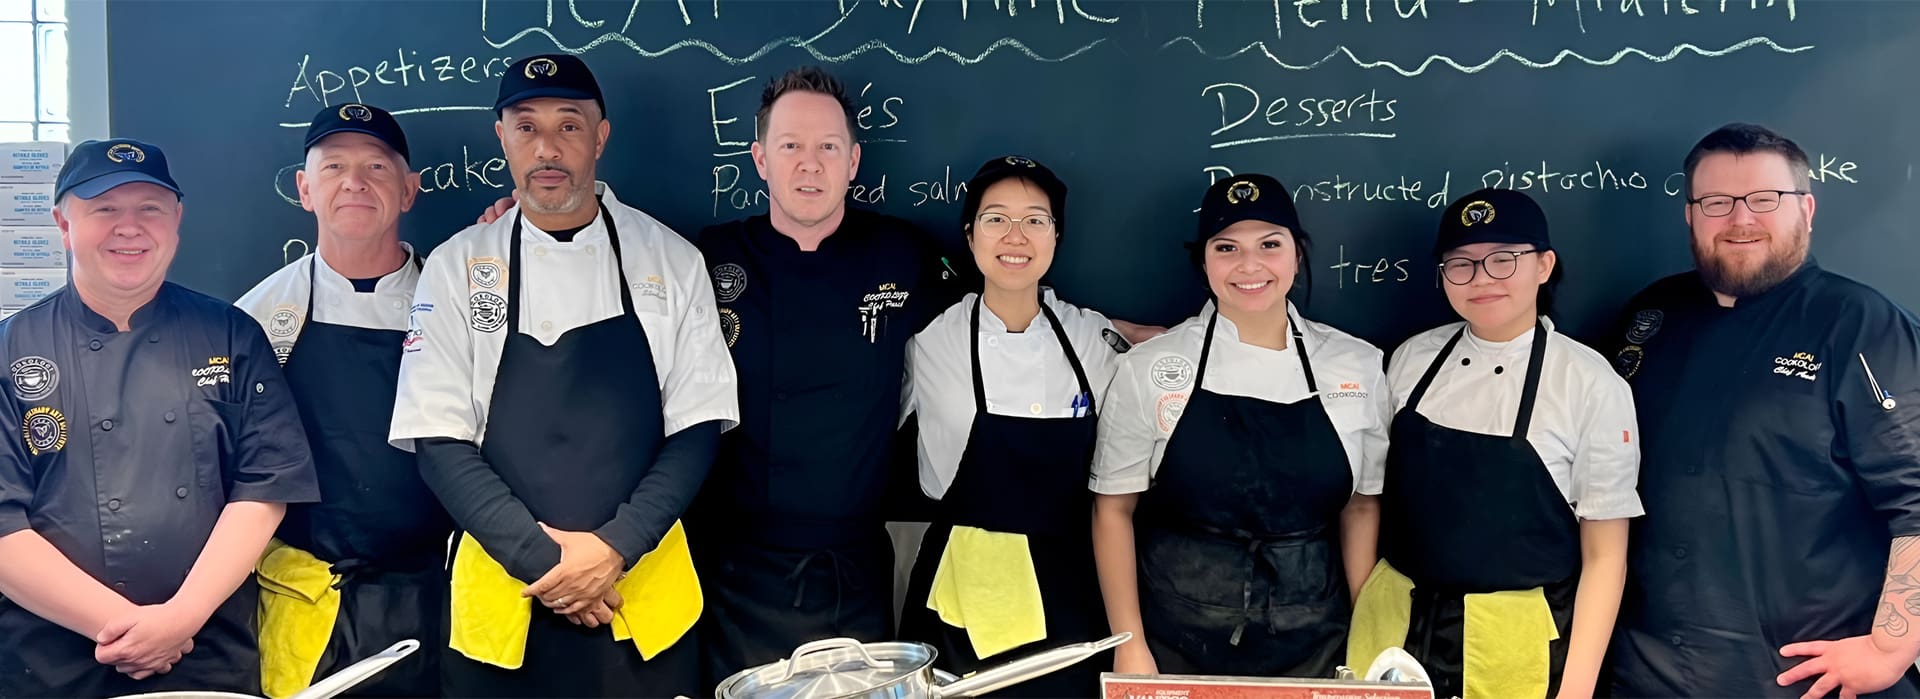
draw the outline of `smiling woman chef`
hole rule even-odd
[[[1194,253],[1214,299],[1196,316],[1124,356],[1103,405],[1098,453],[1090,486],[1096,494],[1094,547],[1111,629],[1137,635],[1116,654],[1116,672],[1329,677],[1345,644],[1351,596],[1374,563],[1381,467],[1386,450],[1387,399],[1379,349],[1331,327],[1302,320],[1286,296],[1300,271],[1307,268],[1307,238],[1284,185],[1265,175],[1244,175],[1216,182],[1204,196]]]

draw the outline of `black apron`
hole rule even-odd
[[[782,530],[780,521],[747,513],[724,515],[708,510],[700,528],[689,524],[687,535],[695,567],[700,573],[705,605],[698,627],[704,666],[703,683],[709,690],[740,670],[788,658],[800,644],[826,638],[847,637],[870,643],[895,639],[893,596],[895,558],[892,541],[882,520],[796,523]]]
[[[653,464],[664,437],[662,401],[648,337],[638,321],[624,269],[615,221],[602,203],[601,208],[618,277],[623,313],[567,332],[550,348],[519,331],[521,288],[521,217],[516,213],[509,244],[506,340],[495,378],[481,454],[537,520],[564,531],[591,531],[609,522]],[[530,626],[522,668],[513,671],[476,662],[449,648],[444,655],[445,692],[450,696],[700,696],[697,639],[692,632],[649,661],[643,661],[632,643],[616,642],[606,624],[589,630],[536,603]]]
[[[1141,496],[1135,519],[1142,614],[1147,641],[1161,673],[1251,676],[1330,677],[1342,658],[1351,608],[1337,537],[1339,516],[1353,493],[1353,475],[1340,436],[1322,405],[1297,319],[1291,321],[1291,341],[1304,370],[1310,396],[1289,405],[1214,393],[1203,388],[1218,311],[1209,321],[1190,399],[1166,447],[1152,486]]]
[[[298,338],[283,367],[313,451],[323,502],[291,506],[276,535],[285,543],[313,554],[341,578],[340,612],[313,679],[322,679],[403,639],[431,642],[439,626],[439,600],[445,583],[444,562],[451,520],[422,479],[413,454],[390,446],[388,438],[405,332],[316,322],[318,254],[309,258],[310,298]],[[434,653],[419,653],[348,693],[352,696],[427,696],[439,693],[438,659]]]
[[[970,321],[970,347],[975,414],[953,483],[938,503],[912,572],[902,619],[902,638],[934,645],[938,652],[936,666],[961,676],[1056,646],[1098,640],[1106,635],[1107,626],[1091,549],[1091,492],[1085,487],[1095,445],[1097,415],[1093,411],[1091,385],[1057,315],[1042,302],[1041,308],[1068,359],[1089,409],[1086,415],[1067,418],[1028,418],[988,413],[978,350],[980,301],[976,298]],[[945,624],[926,604],[940,560],[955,525],[1026,535],[1045,610],[1047,638],[983,660],[975,655],[966,630]],[[995,696],[1064,697],[1097,695],[1102,662],[1092,660],[1007,688]]]
[[[1542,588],[1560,634],[1550,645],[1549,697],[1557,691],[1571,633],[1572,610],[1581,564],[1580,524],[1527,437],[1543,366],[1549,331],[1537,323],[1521,400],[1511,436],[1484,435],[1438,426],[1416,412],[1420,400],[1466,331],[1464,327],[1441,349],[1393,421],[1382,502],[1381,556],[1416,584],[1405,649],[1421,661],[1435,683],[1436,696],[1458,696],[1462,693],[1464,594]]]

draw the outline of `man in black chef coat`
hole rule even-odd
[[[1612,651],[1617,696],[1784,696],[1861,695],[1920,696],[1914,664],[1920,648],[1920,325],[1912,314],[1869,287],[1819,268],[1807,252],[1817,202],[1810,188],[1807,156],[1794,142],[1759,126],[1733,124],[1707,135],[1686,158],[1686,216],[1697,269],[1658,281],[1633,299],[1612,346],[1616,368],[1632,382],[1644,435],[1640,490],[1648,515],[1634,522],[1629,580]]]
[[[11,433],[0,449],[0,649],[0,695],[75,697],[189,689],[255,693],[261,685],[253,623],[258,590],[250,574],[289,504],[318,498],[306,436],[270,345],[257,322],[227,303],[164,281],[179,242],[182,200],[159,148],[126,138],[80,143],[69,156],[56,183],[56,220],[70,254],[70,284],[0,323],[0,358],[10,370],[0,380],[0,420]]]
[[[740,377],[741,427],[723,436],[712,471],[687,524],[707,603],[701,634],[710,685],[745,667],[784,658],[802,643],[834,635],[879,642],[893,637],[893,550],[885,524],[887,470],[899,413],[905,348],[909,338],[960,295],[956,284],[944,279],[938,247],[929,236],[904,219],[847,207],[847,193],[861,156],[851,100],[838,80],[819,68],[800,68],[769,82],[763,93],[752,157],[769,190],[769,213],[707,228],[697,239],[712,277],[722,331]]]

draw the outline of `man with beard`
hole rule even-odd
[[[698,585],[679,518],[705,478],[722,431],[738,421],[734,372],[722,340],[709,279],[698,251],[670,228],[622,202],[594,177],[611,132],[601,88],[581,58],[545,54],[516,61],[503,77],[496,105],[496,128],[521,204],[497,221],[460,231],[433,252],[418,284],[400,369],[391,438],[396,446],[417,448],[421,474],[461,530],[451,565],[449,642],[441,670],[447,696],[670,696],[700,694],[698,645],[689,634],[702,609]]]
[[[1818,268],[1807,252],[1815,207],[1806,155],[1795,143],[1762,127],[1733,123],[1703,138],[1686,158],[1686,212],[1697,270],[1660,280],[1634,298],[1613,345],[1616,368],[1632,383],[1644,433],[1640,493],[1648,515],[1633,522],[1628,582],[1613,650],[1615,696],[1823,696],[1837,689],[1843,698],[1884,691],[1890,696],[1920,696],[1915,660],[1920,654],[1920,321],[1874,289]]]

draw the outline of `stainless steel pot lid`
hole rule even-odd
[[[905,642],[863,643],[847,637],[812,642],[797,648],[791,658],[741,671],[723,681],[716,689],[716,695],[724,699],[826,699],[861,695],[919,673],[933,663],[937,651],[927,645]]]

